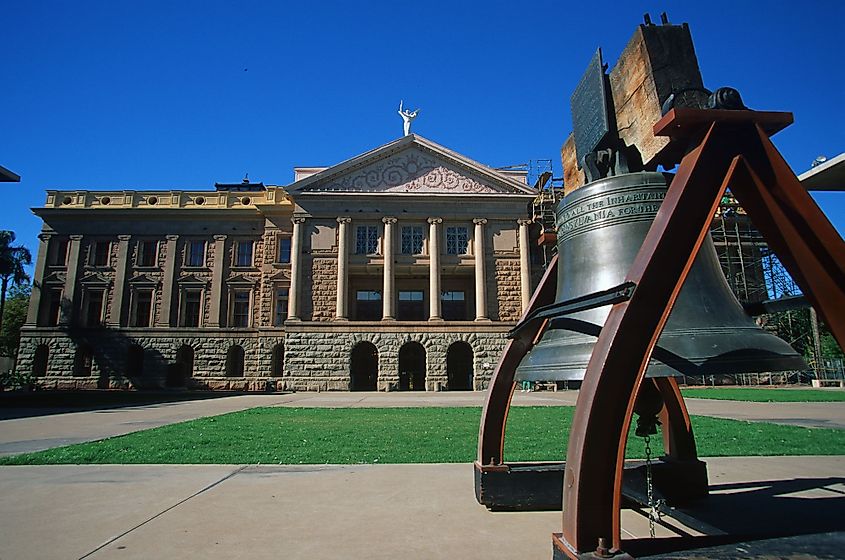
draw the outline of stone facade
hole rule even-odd
[[[487,386],[510,329],[519,318],[537,271],[522,274],[520,262],[529,262],[530,245],[521,237],[533,195],[519,174],[493,170],[417,136],[411,135],[330,168],[297,168],[295,182],[283,188],[249,183],[217,186],[217,191],[48,191],[46,206],[33,211],[44,220],[29,314],[23,332],[17,368],[35,373],[44,388],[69,389],[182,387],[217,390],[482,390]]]

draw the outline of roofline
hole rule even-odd
[[[310,176],[290,184],[285,187],[288,193],[292,195],[304,194],[301,190],[312,184],[338,175],[369,163],[377,155],[387,157],[409,145],[415,144],[428,149],[475,172],[489,177],[502,184],[519,190],[527,194],[535,195],[533,189],[498,171],[427,139],[415,134],[410,134],[336,164]]]
[[[20,182],[20,176],[8,169],[0,165],[0,182]]]
[[[806,182],[814,183],[813,179],[822,179],[818,175],[825,174],[833,175],[835,169],[839,169],[841,166],[845,166],[845,152],[844,152],[812,168],[798,176],[798,180],[803,184]],[[817,191],[840,191],[845,190],[845,180],[842,184],[822,185],[810,187],[805,185],[806,190]],[[845,174],[845,169],[842,173]]]

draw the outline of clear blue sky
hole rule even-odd
[[[214,181],[238,181],[245,175],[269,184],[289,184],[294,166],[331,165],[401,136],[401,120],[395,112],[400,99],[423,110],[414,124],[415,132],[486,164],[498,166],[551,158],[560,173],[559,148],[571,128],[568,99],[595,49],[600,46],[611,66],[646,11],[656,22],[666,9],[672,22],[690,24],[706,87],[738,87],[750,108],[794,111],[796,123],[773,139],[795,171],[801,174],[820,153],[831,157],[845,150],[845,86],[842,69],[845,10],[841,1],[817,2],[594,3],[582,2],[211,2],[4,2],[0,41],[0,164],[23,176],[20,184],[5,184],[0,228],[16,230],[19,240],[35,250],[40,224],[28,208],[44,204],[44,189],[159,189],[212,188]],[[845,232],[845,192],[816,196],[840,232]]]

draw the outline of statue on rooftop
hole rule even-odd
[[[412,121],[416,118],[420,110],[421,109],[417,109],[412,111],[405,109],[403,111],[403,101],[400,101],[400,104],[398,112],[401,117],[402,117],[404,126],[404,135],[406,136],[410,134],[411,126]]]

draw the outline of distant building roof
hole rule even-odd
[[[266,188],[263,182],[253,183],[246,178],[239,183],[215,183],[215,189],[218,191],[231,191],[248,192],[265,191]]]
[[[20,182],[20,176],[13,172],[7,169],[0,165],[0,182]]]
[[[798,176],[799,180],[806,189],[812,191],[845,191],[845,152],[823,162]]]

